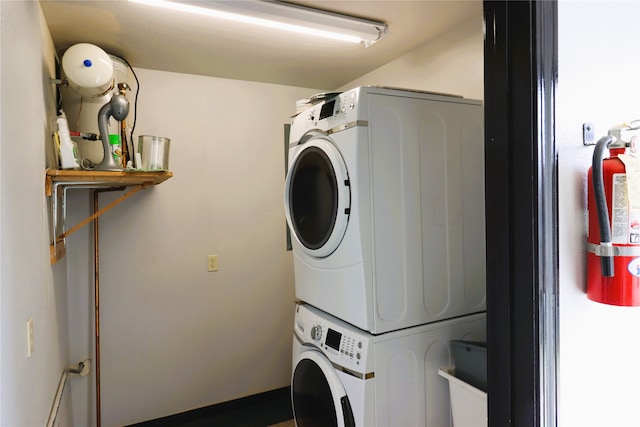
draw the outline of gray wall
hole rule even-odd
[[[44,172],[51,153],[51,134],[55,121],[55,92],[49,78],[54,76],[53,45],[37,2],[1,2],[0,3],[0,89],[1,93],[0,116],[0,360],[0,425],[4,427],[45,426],[61,373],[70,364],[67,325],[67,301],[66,264],[62,263],[52,267],[49,262],[49,235],[47,201],[44,192]],[[34,352],[27,358],[27,322],[33,318],[34,332]],[[62,426],[68,419],[63,416],[60,421]]]

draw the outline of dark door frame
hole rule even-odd
[[[557,210],[557,154],[554,138],[554,98],[557,79],[557,5],[555,1],[484,1],[485,49],[485,155],[486,177],[488,394],[489,426],[553,426],[557,424],[556,409],[556,380],[558,275]]]

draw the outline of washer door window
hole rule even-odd
[[[294,156],[286,178],[285,191],[285,206],[287,221],[296,239],[308,254],[315,257],[326,257],[336,250],[345,234],[349,216],[350,200],[349,180],[345,163],[335,145],[324,134],[300,143],[299,150]]]
[[[292,377],[292,397],[294,417],[298,427],[355,427],[355,422],[353,412],[344,388],[333,367],[327,358],[317,351],[306,351],[298,357]]]

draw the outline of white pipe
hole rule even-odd
[[[47,427],[53,427],[55,423],[57,417],[65,386],[67,377],[69,373],[73,374],[77,374],[83,377],[87,376],[90,370],[90,360],[88,359],[78,364],[77,368],[69,368],[63,371],[58,386],[47,424]]]

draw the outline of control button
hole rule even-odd
[[[361,359],[361,355],[362,354],[358,353],[357,352],[356,357],[359,361]]]
[[[361,349],[363,345],[361,341],[359,342],[358,343],[358,348],[360,348]]]
[[[313,326],[310,332],[310,335],[313,340],[318,341],[321,339],[322,335],[322,329],[320,325],[317,325]]]

